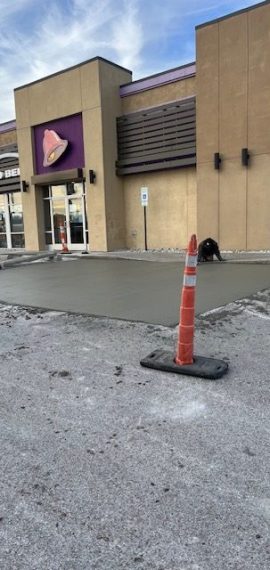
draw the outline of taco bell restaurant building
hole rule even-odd
[[[15,88],[16,120],[0,125],[0,248],[24,247],[28,250],[61,249],[60,226],[65,227],[69,250],[110,251],[121,249],[145,249],[144,210],[141,197],[146,195],[147,241],[148,249],[185,248],[191,234],[195,232],[200,240],[210,236],[217,240],[222,249],[256,250],[270,248],[270,65],[270,0],[196,27],[196,61],[134,82],[130,71],[98,57],[30,84]]]

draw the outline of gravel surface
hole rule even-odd
[[[0,569],[8,570],[268,570],[270,566],[269,389],[269,306],[270,292],[266,291],[197,318],[195,353],[228,360],[230,367],[227,375],[216,381],[207,381],[140,368],[140,359],[156,348],[174,349],[177,334],[174,328],[36,310],[0,305],[1,359],[1,436]]]

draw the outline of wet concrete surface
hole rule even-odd
[[[176,262],[166,263],[111,259],[75,259],[66,258],[60,261],[40,263],[3,270],[0,274],[0,301],[8,303],[100,316],[171,326],[178,324],[179,302],[182,287],[183,263]],[[270,265],[223,263],[199,265],[196,296],[196,315],[245,297],[270,286]]]

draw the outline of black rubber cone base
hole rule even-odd
[[[175,357],[173,353],[165,350],[156,350],[140,361],[142,366],[158,370],[197,377],[214,380],[223,376],[228,371],[228,365],[225,361],[199,356],[194,356],[194,360],[193,364],[185,365],[177,365],[174,360]]]

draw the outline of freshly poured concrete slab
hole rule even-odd
[[[72,260],[69,258],[54,262],[40,263],[0,271],[0,300],[7,303],[25,305],[55,310],[65,311],[173,326],[178,322],[180,299],[184,264],[178,262],[166,263],[137,261],[133,260],[95,259]],[[196,298],[196,314],[202,313],[237,299],[242,298],[270,286],[270,265],[216,263],[200,265],[198,271]]]

